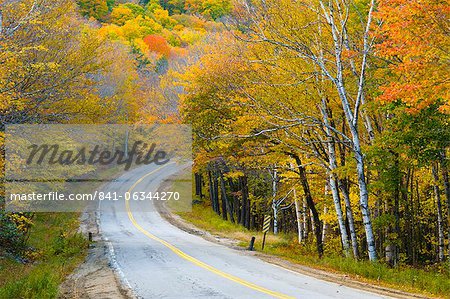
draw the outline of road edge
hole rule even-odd
[[[85,260],[80,264],[74,270],[59,287],[58,298],[87,298],[92,299],[105,297],[105,290],[101,288],[103,285],[89,285],[89,280],[93,278],[106,277],[111,284],[108,285],[109,290],[107,296],[114,296],[115,298],[134,299],[138,298],[129,284],[120,273],[120,270],[115,261],[114,254],[114,250],[111,243],[102,235],[99,220],[99,212],[96,207],[89,207],[81,213],[79,218],[80,224],[79,231],[82,235],[87,236],[91,233],[93,242],[89,244],[89,246]]]

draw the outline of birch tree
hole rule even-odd
[[[375,1],[371,0],[367,8],[352,12],[354,1],[304,1],[294,2],[288,1],[264,2],[243,2],[240,8],[241,14],[236,22],[240,25],[249,24],[244,35],[238,35],[240,39],[249,42],[256,42],[272,44],[290,51],[300,59],[318,68],[321,74],[331,82],[338,96],[350,133],[353,154],[356,161],[356,170],[359,189],[360,206],[366,235],[369,260],[376,260],[375,238],[373,232],[369,204],[369,199],[365,171],[365,160],[362,148],[361,133],[359,127],[361,112],[361,106],[364,99],[368,61],[373,45],[373,39],[369,36],[372,23],[372,15],[375,8]],[[358,58],[350,63],[345,58],[349,50],[346,50],[346,44],[351,46],[352,50]],[[350,29],[350,13],[356,13],[360,16],[358,20],[353,20],[352,27],[360,23],[360,29]],[[355,69],[352,73],[351,64]],[[324,52],[327,56],[321,57]]]

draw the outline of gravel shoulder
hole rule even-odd
[[[88,236],[89,232],[92,233],[92,242],[89,247],[87,256],[85,260],[66,280],[60,287],[58,298],[65,299],[97,299],[108,298],[121,299],[136,298],[132,292],[120,279],[118,274],[113,265],[114,261],[111,248],[106,240],[102,239],[97,220],[96,211],[92,209],[83,213],[80,218],[80,231],[83,235]]]

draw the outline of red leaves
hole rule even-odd
[[[153,34],[154,35],[149,35],[145,37],[143,41],[148,47],[148,48],[151,52],[155,52],[165,57],[169,57],[171,52],[171,49],[166,40],[166,39],[161,36]]]

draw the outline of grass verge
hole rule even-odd
[[[80,212],[69,212],[49,213],[36,213],[33,222],[27,245],[34,249],[25,257],[34,262],[24,264],[10,258],[0,258],[0,299],[34,298],[38,299],[57,298],[59,286],[74,269],[85,260],[88,249],[88,242],[85,237],[78,233]],[[111,168],[101,170],[103,178],[110,178],[117,177],[124,173],[123,166],[116,166]],[[80,194],[88,193],[101,187],[101,183],[80,185],[76,193]]]
[[[72,272],[76,266],[84,260],[87,249],[87,240],[77,232],[79,226],[78,213],[36,213],[30,237],[29,244],[35,249],[30,255],[34,262],[25,264],[9,259],[0,259],[0,298],[10,299],[17,298],[37,298],[41,299],[50,298],[55,298],[58,292],[58,288],[68,274]]]

